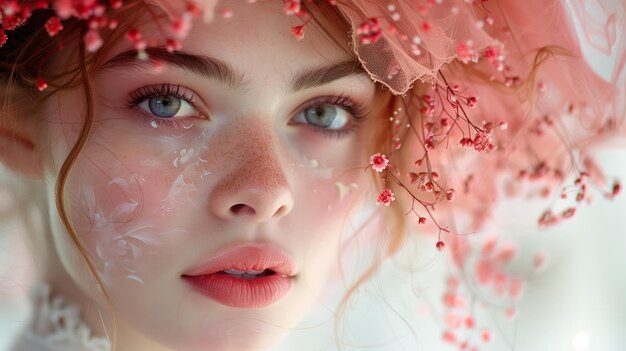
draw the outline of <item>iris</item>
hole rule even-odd
[[[150,110],[155,116],[169,118],[175,115],[180,110],[181,104],[181,99],[173,96],[160,96],[156,97],[149,98],[149,106]]]
[[[305,117],[308,122],[318,127],[326,128],[331,127],[337,115],[337,108],[329,105],[318,105],[307,108],[305,111]]]

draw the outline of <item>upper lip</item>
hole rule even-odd
[[[199,276],[212,274],[231,269],[242,270],[271,270],[278,274],[288,277],[292,277],[296,275],[297,271],[296,265],[293,259],[275,244],[269,243],[244,243],[217,251],[217,253],[207,260],[195,267],[184,273],[183,276]]]

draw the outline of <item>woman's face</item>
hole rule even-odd
[[[298,321],[315,300],[336,264],[343,221],[367,189],[369,174],[363,171],[368,162],[373,123],[387,113],[388,98],[361,71],[345,69],[355,59],[322,34],[313,22],[307,25],[304,39],[299,41],[288,31],[301,20],[283,13],[281,1],[253,4],[228,2],[235,14],[231,19],[218,18],[208,25],[196,20],[182,48],[190,56],[153,54],[161,60],[157,65],[124,62],[124,52],[133,48],[129,41],[121,41],[104,54],[103,65],[93,73],[95,112],[92,133],[72,170],[66,187],[69,212],[80,239],[90,255],[112,301],[119,322],[145,336],[176,350],[220,350],[271,347]],[[247,285],[222,278],[208,295],[186,278],[211,259],[248,244],[261,249],[254,258],[262,269],[268,247],[274,247],[292,259],[295,276],[286,279],[284,295],[262,284]],[[84,98],[80,90],[61,92],[58,103],[53,99],[46,110],[51,119],[52,154],[46,174],[52,182],[79,133],[83,118]],[[94,291],[95,284],[57,217],[53,215],[53,240],[65,268],[81,289],[106,306]],[[152,23],[139,27],[146,38],[158,32]],[[348,41],[346,33],[336,34],[340,42]],[[54,208],[53,188],[49,190],[50,205]]]

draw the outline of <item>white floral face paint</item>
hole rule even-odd
[[[369,121],[386,114],[387,99],[366,75],[351,75],[324,85],[293,92],[284,86],[295,72],[348,60],[347,52],[311,29],[302,41],[295,41],[287,32],[293,18],[284,15],[282,5],[277,2],[258,3],[232,2],[233,18],[209,24],[195,23],[183,47],[191,53],[218,58],[246,77],[245,87],[233,87],[164,62],[160,72],[122,67],[94,73],[93,79],[96,102],[94,128],[69,177],[66,188],[67,203],[76,233],[102,278],[118,318],[124,322],[124,340],[149,339],[172,350],[226,350],[227,336],[235,325],[238,335],[246,335],[246,347],[274,345],[305,314],[335,267],[341,227],[359,195],[367,189],[367,176],[363,170],[368,164]],[[230,308],[191,289],[181,277],[230,245],[248,242],[271,242],[283,249],[298,265],[298,278],[283,300],[261,309]],[[345,96],[375,112],[349,131],[339,128],[333,132],[300,117],[310,105],[328,96]],[[146,86],[160,86],[173,82],[195,100],[198,113],[167,118],[154,115],[154,111],[128,106],[128,96]],[[105,307],[107,303],[93,291],[94,283],[57,216],[52,216],[55,247],[67,272],[86,294]],[[82,125],[82,110],[78,107],[84,96],[80,90],[72,90],[49,108],[56,119],[51,128]],[[69,147],[60,143],[50,160],[49,183],[53,184]],[[132,48],[132,44],[122,40],[111,49],[104,61]],[[248,30],[258,27],[259,40],[250,42]],[[157,33],[150,23],[138,28],[144,33]],[[50,208],[54,208],[54,190],[51,186],[48,196]],[[74,142],[76,135],[64,130],[67,142]],[[332,106],[317,102],[316,108],[321,111]],[[264,17],[257,16],[262,6]]]
[[[191,159],[194,153],[194,149],[193,148],[189,149],[184,148],[178,153],[178,157],[173,161],[173,165],[174,167],[178,167],[185,164],[186,163]]]
[[[303,168],[308,169],[312,172],[318,174],[321,178],[325,179],[329,179],[333,177],[333,172],[332,168],[327,167],[319,162],[318,160],[314,159],[309,159],[305,156],[302,156],[302,161],[297,165]]]
[[[346,185],[341,182],[336,182],[338,183],[335,183],[338,189],[339,193],[339,199],[342,200],[353,191],[353,190],[358,188],[358,184],[356,183],[351,183],[350,185]]]
[[[192,200],[191,201],[190,193],[194,192],[199,190],[191,183],[186,183],[182,173],[176,179],[168,192],[167,197],[162,200],[164,203],[159,212],[162,217],[168,212],[175,210],[179,210],[183,205],[190,204]]]

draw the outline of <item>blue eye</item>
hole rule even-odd
[[[328,129],[343,129],[349,124],[351,117],[347,111],[339,107],[328,104],[315,104],[315,105],[308,107],[301,113],[306,121],[310,124],[316,127]],[[300,115],[295,117],[297,121]]]
[[[165,118],[180,117],[195,115],[196,111],[190,103],[182,99],[172,95],[164,95],[166,96],[148,97],[146,98],[136,106],[140,107],[143,110],[156,116],[157,117]]]
[[[180,92],[181,89],[179,85],[175,87],[169,84],[165,84],[157,86],[150,86],[142,88],[135,92],[131,93],[129,104],[130,107],[138,107],[146,113],[162,119],[170,119],[174,117],[193,117],[199,114],[195,108],[193,102],[193,98],[185,96],[187,95]]]
[[[348,97],[342,96],[324,96],[315,99],[304,106],[304,108],[293,118],[296,122],[307,125],[326,136],[340,138],[354,131],[360,122],[371,113],[365,106],[354,101]]]

